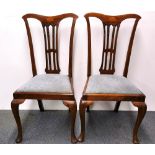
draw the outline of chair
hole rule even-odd
[[[134,38],[137,25],[141,17],[135,14],[128,14],[116,16],[112,16],[96,13],[88,13],[84,16],[87,22],[88,38],[88,66],[87,79],[83,93],[80,103],[80,109],[81,129],[81,133],[78,139],[80,142],[84,141],[85,133],[85,113],[86,107],[89,112],[89,106],[93,104],[93,101],[117,101],[115,106],[115,110],[117,113],[121,101],[132,101],[134,106],[138,107],[138,114],[136,122],[133,131],[133,143],[139,143],[138,137],[137,135],[139,127],[145,115],[147,107],[145,103],[145,95],[137,88],[127,79],[128,69],[132,48]],[[116,49],[118,34],[121,23],[125,20],[130,18],[134,20],[133,29],[132,29],[127,52],[125,65],[124,69],[123,76],[114,75],[115,69],[115,61]],[[103,49],[101,66],[99,70],[100,75],[92,75],[91,66],[91,57],[92,59],[91,46],[92,40],[90,18],[94,17],[102,21],[103,27]],[[111,29],[111,40],[109,34]]]
[[[77,140],[74,133],[74,127],[77,109],[77,107],[74,96],[72,81],[72,59],[73,43],[74,29],[76,21],[78,17],[77,15],[70,13],[66,14],[55,16],[45,16],[34,14],[27,14],[22,17],[25,23],[28,37],[30,52],[32,68],[33,76],[28,82],[16,90],[13,94],[13,100],[11,104],[12,111],[16,122],[18,130],[18,134],[16,139],[16,143],[22,142],[22,127],[20,118],[19,113],[19,105],[23,103],[27,99],[34,99],[38,100],[38,104],[40,109],[40,111],[44,111],[44,106],[43,108],[42,100],[63,100],[64,105],[65,105],[69,108],[71,115],[71,142],[76,144]],[[66,18],[72,18],[72,23],[70,36],[69,47],[69,60],[68,75],[58,74],[60,73],[58,49],[58,31],[61,21]],[[37,75],[37,71],[35,57],[33,45],[32,37],[28,20],[29,18],[33,19],[38,20],[41,24],[44,37],[45,52],[46,64],[45,70],[46,74]]]

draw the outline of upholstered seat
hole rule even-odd
[[[86,92],[86,94],[96,93],[101,94],[99,93],[106,94],[142,94],[142,92],[137,88],[126,78],[122,76],[112,75],[94,75],[90,76],[87,87],[85,94]]]
[[[57,92],[66,93],[72,93],[71,86],[69,79],[70,78],[66,75],[54,74],[40,74],[42,75],[37,75],[35,76],[30,80],[18,89],[17,90],[16,92],[46,92],[59,93]]]

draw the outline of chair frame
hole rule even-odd
[[[117,101],[115,107],[114,111],[118,113],[119,106],[121,101],[132,101],[133,105],[138,108],[138,114],[136,122],[133,131],[133,143],[139,143],[138,135],[138,130],[147,110],[147,107],[145,103],[145,95],[143,94],[115,94],[107,94],[101,93],[103,94],[94,93],[88,94],[90,93],[86,93],[87,83],[88,85],[89,78],[91,75],[91,27],[89,18],[91,17],[95,17],[101,20],[103,24],[103,28],[104,28],[104,24],[108,27],[112,25],[114,27],[118,27],[116,38],[115,47],[114,51],[103,46],[103,55],[107,49],[110,51],[107,51],[115,54],[116,53],[117,35],[118,37],[119,26],[123,20],[132,18],[135,19],[135,20],[131,34],[129,41],[125,64],[123,75],[125,77],[127,77],[130,59],[135,33],[137,26],[138,22],[141,18],[139,15],[135,14],[128,14],[115,16],[111,16],[98,13],[88,13],[84,15],[87,22],[88,40],[88,63],[87,68],[88,72],[87,73],[87,80],[84,88],[83,95],[80,101],[80,109],[79,107],[80,112],[81,126],[81,131],[80,135],[78,139],[80,142],[84,141],[85,133],[85,110],[89,111],[89,106],[93,104],[93,101]],[[113,74],[115,71],[115,59],[114,57],[113,62],[110,59],[110,64],[114,63],[112,69],[106,70],[107,69],[102,69],[103,61],[103,56],[102,58],[102,62],[101,66],[99,70],[101,75],[102,74]],[[109,32],[107,32],[105,38],[106,36],[109,40],[108,35],[109,37]],[[114,39],[114,35],[112,35],[113,41]],[[110,44],[107,40],[107,44]],[[114,41],[111,43],[114,44]]]
[[[69,59],[68,74],[70,81],[72,92],[73,93],[55,93],[43,92],[45,93],[37,92],[19,92],[15,91],[13,94],[13,101],[11,102],[11,106],[12,110],[17,126],[18,130],[18,134],[16,139],[16,143],[18,143],[22,142],[23,135],[22,134],[22,127],[20,118],[19,113],[19,105],[23,103],[26,99],[37,99],[40,111],[44,111],[44,106],[43,108],[42,100],[63,100],[64,105],[68,107],[70,111],[71,117],[71,142],[76,144],[77,140],[77,139],[74,132],[75,121],[76,117],[77,107],[74,95],[73,85],[72,78],[72,60],[73,44],[74,30],[76,21],[78,17],[78,16],[72,13],[68,13],[55,16],[46,16],[35,14],[30,14],[32,13],[28,14],[27,14],[22,17],[25,23],[28,39],[30,51],[32,70],[33,76],[37,75],[37,71],[36,67],[35,58],[32,39],[31,33],[28,21],[29,18],[37,19],[42,24],[44,36],[45,46],[46,66],[45,72],[48,74],[53,74],[51,73],[59,74],[60,71],[58,57],[58,30],[59,24],[63,19],[67,18],[71,18],[73,19],[71,29],[69,47]],[[50,43],[49,26],[53,27],[52,28],[52,49],[50,49]],[[48,58],[48,53],[49,55],[53,52],[54,57],[53,60],[54,68],[52,71],[51,66],[51,59],[50,55]],[[55,30],[56,28],[56,32],[55,34]],[[46,33],[45,31],[46,28]]]

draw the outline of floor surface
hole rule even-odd
[[[41,143],[46,144],[63,144],[70,143],[70,118],[69,111],[47,111],[43,112],[37,111],[33,111],[22,110],[20,113],[22,121],[23,129],[23,143],[30,144],[34,144],[32,143],[39,144]],[[130,144],[132,140],[132,131],[133,127],[136,117],[137,112],[121,111],[117,113],[110,111],[91,111],[88,113],[86,113],[86,135],[84,143],[91,144]],[[15,139],[17,134],[16,124],[11,111],[7,110],[0,110],[0,143],[9,144],[15,143]],[[145,117],[141,125],[139,132],[139,136],[141,143],[155,143],[155,112],[147,112]],[[80,125],[79,112],[77,116],[75,132],[78,136],[80,132]]]

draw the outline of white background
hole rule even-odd
[[[149,1],[140,1],[140,2],[133,0],[96,0],[92,1],[88,0],[62,0],[64,1],[42,0],[38,1],[16,0],[12,1],[6,0],[5,2],[1,3],[0,8],[0,83],[0,109],[10,109],[10,104],[13,92],[22,84],[32,77],[30,58],[25,26],[21,16],[27,13],[36,13],[46,15],[54,15],[71,12],[75,13],[80,17],[77,21],[74,41],[74,82],[75,96],[78,104],[86,80],[87,66],[87,38],[86,23],[83,17],[84,14],[88,12],[96,12],[114,15],[126,13],[138,13],[142,18],[139,23],[135,38],[134,43],[129,72],[129,78],[146,96],[146,102],[148,106],[148,110],[155,111],[155,68],[154,70],[155,62],[155,14],[153,6]],[[117,47],[119,53],[117,57],[116,65],[118,69],[116,73],[120,75],[125,56],[125,46],[127,42],[129,32],[127,31],[132,23],[132,21],[128,21],[122,25],[122,31],[120,31],[119,41],[121,45]],[[39,69],[39,73],[42,73],[44,61],[42,56],[44,56],[43,45],[40,43],[42,39],[39,35],[39,24],[33,24],[33,28],[37,28],[32,32],[37,39],[35,43],[35,49],[37,49],[37,57],[39,61],[37,61],[37,66]],[[67,47],[66,43],[68,34],[67,31],[69,24],[68,20],[67,25],[63,24],[61,31],[63,41],[61,51],[62,54],[61,65],[64,69],[61,73],[66,73],[67,65],[66,56],[67,58]],[[93,47],[95,53],[93,70],[95,74],[98,73],[99,59],[99,52],[101,48],[98,44],[94,44]],[[46,101],[45,108],[48,109],[66,109],[61,102],[51,101]],[[94,109],[112,110],[114,106],[114,103],[105,104],[108,102],[101,102],[91,107]],[[27,101],[21,106],[21,109],[38,109],[37,102]],[[101,39],[100,26],[97,21],[92,21],[94,26],[93,34],[99,37],[96,39]],[[132,105],[124,102],[121,106],[121,110],[134,110]],[[94,42],[101,42],[95,39]]]

